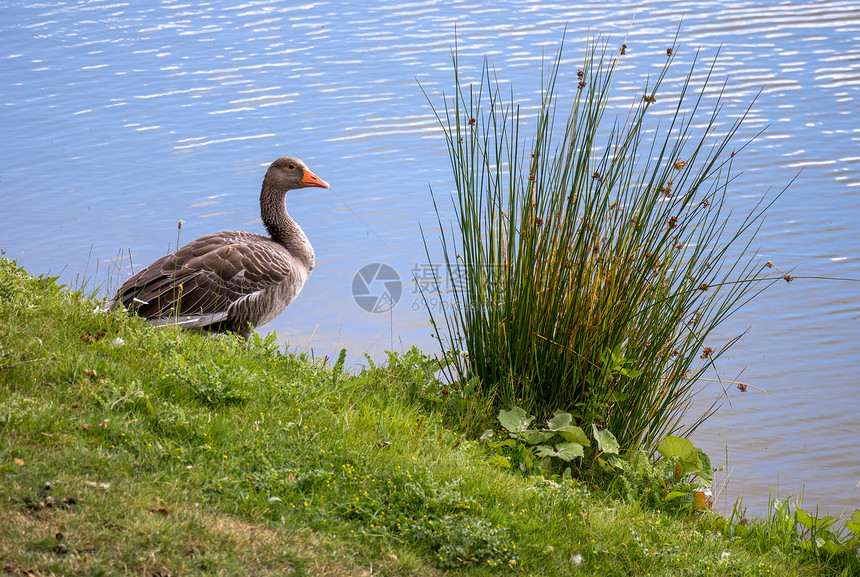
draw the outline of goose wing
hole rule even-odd
[[[261,235],[237,232],[222,232],[202,237],[186,245],[176,252],[163,257],[133,276],[120,287],[116,298],[124,307],[157,324],[163,324],[178,316],[187,317],[191,326],[204,326],[227,320],[229,308],[235,303],[250,298],[275,285],[288,284],[296,274],[296,265],[284,247]]]

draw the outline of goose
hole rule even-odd
[[[223,231],[203,236],[160,258],[125,281],[105,309],[121,306],[139,315],[155,326],[174,325],[217,332],[233,332],[249,339],[252,328],[268,323],[281,314],[298,295],[314,269],[315,257],[312,246],[301,228],[287,213],[285,199],[287,191],[308,187],[330,188],[328,184],[313,173],[302,160],[291,157],[280,157],[272,163],[265,174],[260,195],[261,218],[269,236],[243,231]]]

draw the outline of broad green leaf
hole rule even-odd
[[[564,461],[569,462],[575,458],[583,456],[583,446],[576,443],[563,443],[554,448],[548,445],[539,445],[537,448],[537,456],[541,458],[552,457],[558,458]]]
[[[500,455],[492,455],[489,460],[489,463],[503,468],[510,468],[511,464],[509,459]]]
[[[687,439],[671,436],[667,436],[664,440],[660,441],[657,448],[660,453],[666,458],[677,458],[681,467],[681,475],[688,474],[697,474],[709,484],[711,476],[704,472],[705,466],[700,455],[704,455],[708,463],[707,469],[710,471],[710,459]]]
[[[566,441],[573,442],[586,446],[590,446],[590,442],[583,430],[579,427],[574,425],[568,425],[568,426],[557,431],[559,435],[565,439]]]
[[[831,516],[827,516],[819,518],[812,516],[805,511],[798,508],[796,511],[796,515],[797,521],[804,525],[808,530],[816,530],[820,534],[834,523],[837,519]]]
[[[607,456],[607,460],[610,464],[619,469],[624,469],[626,465],[625,461],[617,455],[611,454]]]
[[[593,435],[599,450],[604,453],[614,454],[618,454],[619,450],[619,444],[614,435],[609,430],[605,430],[598,431],[597,427],[593,424],[592,425]]]
[[[677,456],[681,461],[689,461],[697,458],[697,450],[693,444],[688,439],[672,436],[668,436],[658,443],[657,449],[665,458],[669,459]]]
[[[838,537],[831,531],[826,529],[823,529],[816,532],[816,534],[820,536],[825,540],[833,540],[838,541]]]
[[[856,538],[860,538],[860,508],[853,513],[851,520],[846,522],[846,528],[852,532]]]
[[[673,491],[668,493],[664,499],[665,502],[668,502],[678,498],[683,497],[687,494],[686,492],[678,491]]]
[[[697,449],[699,460],[701,464],[699,473],[698,474],[700,480],[700,484],[704,487],[711,487],[713,479],[713,471],[710,458],[704,451]]]
[[[528,428],[529,424],[534,420],[534,417],[529,417],[525,411],[519,407],[515,406],[509,411],[501,410],[499,413],[498,418],[502,426],[511,433],[520,432]]]
[[[488,441],[488,446],[494,449],[506,446],[509,447],[515,447],[517,443],[514,439],[508,439],[498,442]]]
[[[554,433],[548,433],[535,430],[525,430],[521,432],[521,434],[523,439],[527,444],[532,445],[536,445],[543,442],[548,439],[554,436]]]
[[[843,545],[835,543],[832,539],[828,539],[823,545],[823,549],[830,554],[833,555],[839,554],[844,552],[845,548]]]
[[[823,538],[816,534],[814,539],[815,543],[818,548],[822,548],[824,545],[825,541]]]
[[[547,423],[548,430],[553,431],[558,431],[572,424],[572,416],[566,412],[557,411],[554,415]]]
[[[803,510],[798,508],[796,511],[796,520],[810,530],[814,528],[815,523],[813,518],[809,514]]]
[[[683,470],[683,474],[688,475],[702,475],[702,465],[701,461],[697,456],[694,460],[690,461],[682,462]]]
[[[494,437],[495,433],[493,429],[486,429],[482,434],[479,439],[479,440],[483,442],[488,440]]]
[[[570,461],[578,457],[583,457],[584,451],[582,445],[574,442],[567,443],[562,443],[556,446],[558,457],[565,461]]]

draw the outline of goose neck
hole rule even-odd
[[[268,190],[264,187],[261,197],[261,217],[265,227],[273,241],[277,242],[283,246],[310,271],[314,268],[315,258],[313,248],[300,226],[291,218],[286,209],[285,202],[286,192],[280,192]]]

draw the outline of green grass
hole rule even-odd
[[[444,575],[450,572],[465,575],[835,575],[850,563],[806,550],[786,540],[764,541],[729,537],[711,527],[711,520],[654,507],[647,498],[576,481],[552,481],[494,467],[488,447],[467,437],[433,408],[441,393],[430,363],[414,349],[353,376],[303,356],[281,352],[272,337],[240,339],[151,327],[121,312],[100,313],[86,296],[59,288],[54,279],[36,279],[2,258],[0,274],[0,571],[13,575]]]
[[[751,248],[770,201],[763,201],[747,214],[731,214],[732,160],[748,143],[733,145],[744,118],[724,120],[721,114],[722,89],[712,77],[713,65],[701,67],[695,58],[677,86],[663,87],[680,48],[669,39],[670,51],[641,90],[617,95],[629,98],[629,110],[616,117],[608,109],[625,51],[602,39],[589,40],[578,65],[563,65],[567,56],[561,47],[541,79],[538,114],[522,117],[515,93],[486,61],[479,80],[468,82],[461,77],[463,66],[455,50],[452,95],[434,108],[445,135],[456,192],[452,217],[437,206],[446,279],[438,278],[440,293],[452,278],[450,302],[434,320],[440,344],[449,357],[461,359],[449,365],[451,377],[500,409],[518,405],[544,419],[558,409],[571,412],[586,429],[593,423],[612,432],[626,451],[640,446],[652,451],[666,434],[690,434],[710,413],[687,419],[687,411],[703,377],[713,375],[714,361],[736,341],[715,341],[710,336],[721,323],[769,285],[783,278]]]

